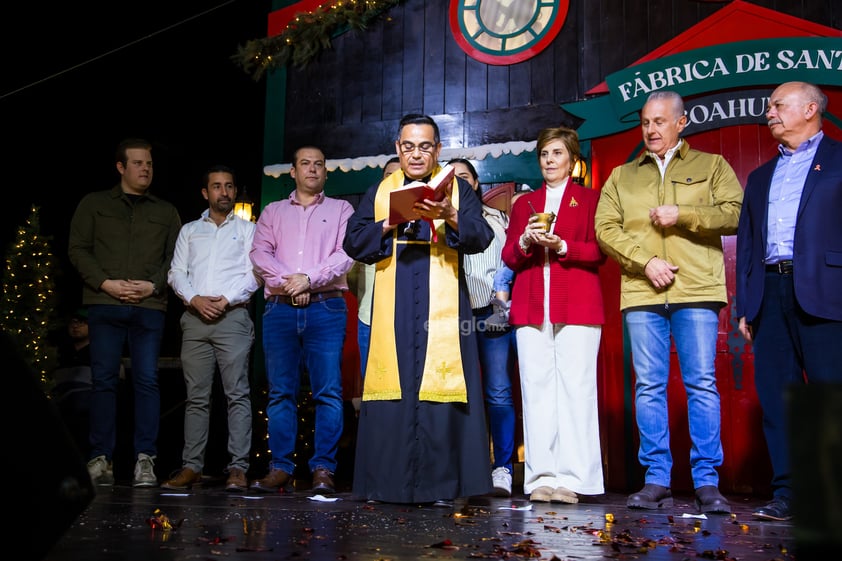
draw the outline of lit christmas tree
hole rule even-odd
[[[0,308],[0,327],[9,334],[16,343],[22,356],[38,376],[45,392],[50,389],[52,373],[56,364],[56,349],[49,344],[48,335],[55,325],[57,300],[54,279],[55,264],[48,236],[40,235],[39,207],[33,205],[29,216],[24,225],[18,228],[16,238],[6,251]]]

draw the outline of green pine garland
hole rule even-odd
[[[245,46],[240,46],[236,55],[231,58],[257,81],[268,71],[285,67],[290,63],[301,69],[319,55],[320,51],[331,48],[331,38],[347,30],[363,30],[374,20],[387,10],[404,2],[406,0],[344,0],[326,4],[310,13],[298,13],[282,33],[274,36],[248,41]]]

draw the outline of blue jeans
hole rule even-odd
[[[90,338],[92,389],[90,408],[90,459],[104,454],[108,460],[112,459],[116,442],[117,394],[123,350],[127,340],[131,359],[131,376],[134,398],[134,454],[144,453],[150,456],[156,456],[160,417],[160,395],[158,381],[158,361],[165,323],[165,312],[127,305],[91,305],[88,311],[88,322]]]
[[[493,449],[493,468],[506,467],[512,473],[512,459],[514,451],[514,438],[516,417],[512,394],[511,376],[515,362],[515,341],[511,327],[504,331],[486,330],[485,320],[494,312],[490,306],[475,311],[474,316],[482,378]]]
[[[320,467],[335,472],[338,445],[343,429],[343,409],[341,367],[342,352],[346,330],[347,306],[344,298],[331,299],[301,307],[267,301],[263,317],[263,344],[269,389],[267,410],[268,420],[269,446],[272,456],[269,467],[293,474],[295,467],[294,458],[298,432],[297,413],[302,361],[308,372],[315,412],[314,454],[309,461],[310,472]]]
[[[669,446],[670,440],[667,401],[667,388],[670,366],[670,334],[675,344],[683,382],[687,394],[689,431],[691,440],[690,463],[694,488],[709,485],[718,486],[719,477],[716,468],[722,464],[723,454],[720,436],[720,398],[716,386],[715,361],[718,326],[718,314],[709,308],[683,308],[659,313],[644,311],[628,311],[625,315],[636,379],[635,390],[635,409],[640,438],[639,461],[646,469],[645,482],[670,487],[672,458]]]
[[[360,358],[361,376],[364,380],[370,344],[371,327],[358,319],[358,343]]]

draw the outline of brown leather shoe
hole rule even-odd
[[[200,472],[196,472],[189,468],[183,468],[174,476],[160,485],[160,488],[174,490],[183,490],[192,488],[193,485],[200,485],[202,476]]]
[[[331,494],[335,493],[335,485],[331,474],[329,470],[325,468],[318,468],[313,471],[312,484],[312,491],[317,494]]]
[[[282,489],[286,490],[291,486],[292,476],[280,469],[272,469],[266,477],[253,481],[248,489],[253,491],[262,493],[277,492]]]
[[[229,476],[225,485],[225,490],[231,492],[245,492],[248,488],[248,482],[244,470],[237,468],[231,468],[229,471]]]

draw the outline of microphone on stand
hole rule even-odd
[[[408,223],[405,227],[403,233],[407,238],[412,239],[416,239],[420,233],[420,220],[415,220]]]

